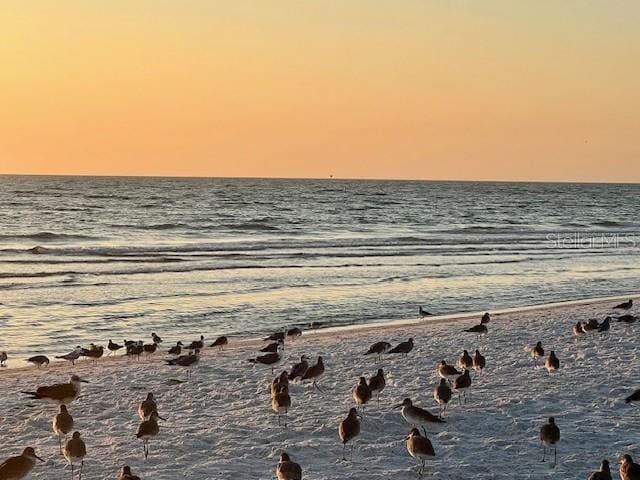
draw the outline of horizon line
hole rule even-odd
[[[38,173],[0,173],[0,177],[60,177],[81,178],[85,177],[104,178],[146,178],[169,179],[197,179],[244,180],[300,180],[331,181],[361,181],[366,182],[383,181],[396,182],[469,183],[529,183],[552,184],[592,184],[615,185],[639,185],[640,181],[582,180],[529,180],[515,179],[511,180],[497,179],[458,179],[400,178],[353,177],[337,177],[333,176],[323,177],[283,177],[237,176],[181,175],[141,174],[137,175],[111,174],[86,174],[82,173],[74,174]]]

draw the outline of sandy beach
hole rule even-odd
[[[640,410],[624,403],[624,396],[640,385],[639,326],[614,323],[609,333],[588,333],[574,338],[571,329],[574,322],[611,315],[615,298],[505,312],[493,315],[486,338],[479,339],[461,330],[478,322],[475,313],[424,321],[410,321],[364,327],[307,331],[297,341],[287,343],[278,372],[291,366],[303,354],[325,358],[326,372],[319,382],[322,392],[313,391],[309,384],[292,383],[288,428],[279,427],[269,401],[270,368],[248,362],[262,342],[239,341],[222,351],[207,348],[189,380],[184,370],[164,365],[164,352],[172,339],[165,339],[162,353],[135,363],[119,357],[103,359],[95,366],[85,361],[72,366],[53,362],[49,369],[6,369],[1,375],[4,403],[0,419],[3,429],[3,456],[17,454],[26,446],[33,445],[46,462],[37,465],[30,478],[54,480],[70,478],[70,468],[58,453],[58,445],[50,427],[57,408],[26,399],[19,391],[66,380],[75,372],[91,382],[69,409],[88,447],[83,479],[113,479],[121,466],[128,463],[142,479],[173,480],[188,478],[226,479],[272,479],[280,451],[286,450],[302,467],[305,479],[361,479],[416,478],[417,466],[404,447],[404,439],[410,427],[394,407],[406,397],[435,414],[439,410],[431,394],[437,381],[436,366],[441,359],[454,364],[464,349],[479,348],[488,361],[484,375],[472,374],[471,400],[464,406],[453,399],[444,425],[427,429],[436,454],[426,471],[435,478],[462,479],[537,478],[585,478],[606,457],[617,471],[617,456],[623,453],[639,456]],[[352,462],[342,462],[337,426],[354,404],[351,394],[360,376],[370,376],[383,367],[388,381],[378,408],[373,402],[367,406]],[[138,422],[136,407],[149,390],[154,393],[166,422],[161,422],[159,436],[151,441],[148,461],[143,459],[142,443],[134,437]],[[561,431],[557,466],[541,462],[542,452],[538,438],[539,429],[549,415],[555,417]],[[379,365],[363,353],[374,341],[386,340],[394,344],[413,336],[416,346],[407,359],[386,354]],[[549,380],[545,369],[536,366],[525,349],[540,340],[547,351],[554,350],[561,361],[560,371]],[[178,385],[167,384],[170,379],[184,380]]]

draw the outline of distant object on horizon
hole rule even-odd
[[[619,304],[612,308],[617,309],[628,310],[632,308],[633,304],[633,300],[631,299],[630,299],[627,301]]]

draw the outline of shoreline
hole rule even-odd
[[[426,327],[459,322],[471,319],[479,319],[485,311],[470,311],[416,318],[389,320],[381,320],[376,322],[303,330],[303,336],[294,341],[296,345],[304,342],[304,338],[321,339],[326,336],[333,335],[346,336],[369,333],[376,331],[384,332],[414,327]],[[640,299],[640,292],[627,295],[620,295],[569,300],[493,310],[489,310],[493,321],[503,315],[541,311],[561,310],[569,307],[596,305],[604,304],[632,299]],[[30,364],[13,367],[7,367],[0,370],[0,378],[10,378],[26,372],[35,372],[45,374],[57,372],[61,370],[70,371],[68,361],[50,358],[51,362],[47,367],[39,369],[35,366]],[[102,357],[97,362],[100,367],[104,367],[129,362],[135,365],[150,364],[164,362],[168,357],[159,351],[148,359],[143,355],[139,361],[131,361],[127,356],[120,353]],[[224,351],[240,350],[264,346],[266,342],[261,338],[255,337],[235,339],[229,336],[230,343],[225,347]],[[95,367],[91,360],[82,359],[70,369],[82,369]],[[220,350],[216,348],[206,346],[201,353],[201,358],[205,358]],[[162,351],[166,351],[174,342],[164,341],[162,347]],[[214,341],[214,337],[209,338],[205,337],[205,345]],[[18,358],[18,361],[27,362]]]

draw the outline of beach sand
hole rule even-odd
[[[50,426],[57,407],[26,399],[19,391],[66,380],[74,372],[91,381],[69,409],[88,447],[83,479],[114,479],[119,468],[126,463],[144,480],[213,479],[273,479],[279,453],[285,449],[302,467],[305,479],[416,479],[416,464],[406,451],[404,439],[410,427],[393,406],[409,396],[417,405],[438,413],[431,393],[437,381],[436,366],[441,359],[454,364],[463,350],[480,349],[488,361],[484,375],[472,374],[471,400],[461,407],[454,398],[447,412],[446,425],[427,429],[437,457],[428,462],[428,474],[442,479],[585,478],[606,457],[617,471],[617,456],[623,452],[640,457],[640,409],[623,403],[625,395],[640,385],[640,325],[613,324],[610,332],[572,336],[573,323],[612,314],[613,299],[513,311],[494,315],[485,339],[461,331],[479,320],[475,314],[352,329],[319,330],[287,343],[283,361],[275,372],[288,368],[303,354],[325,357],[326,372],[319,382],[322,392],[313,391],[309,384],[292,384],[288,429],[281,428],[270,408],[269,385],[273,377],[271,368],[246,362],[257,354],[258,341],[242,341],[222,351],[207,348],[189,380],[183,370],[164,365],[161,353],[151,359],[133,363],[122,358],[101,360],[96,367],[85,361],[74,366],[53,363],[49,369],[8,369],[0,374],[3,402],[0,418],[2,429],[2,458],[17,454],[26,446],[34,446],[45,462],[36,466],[29,479],[65,480],[71,475]],[[351,393],[361,375],[370,376],[383,367],[388,381],[378,408],[373,401],[367,406],[352,462],[344,462],[336,428],[353,404]],[[155,393],[162,417],[159,436],[150,442],[150,456],[145,462],[141,442],[134,437],[138,422],[136,407],[149,390]],[[541,462],[542,451],[538,437],[539,429],[549,416],[554,416],[561,431],[557,466]],[[373,343],[384,339],[394,344],[413,336],[416,346],[407,359],[386,354],[380,364],[362,353]],[[560,372],[549,379],[545,370],[535,366],[526,349],[540,339],[547,352],[554,349],[561,362]],[[181,379],[186,383],[167,385],[168,379]],[[165,339],[163,351],[176,339]]]

